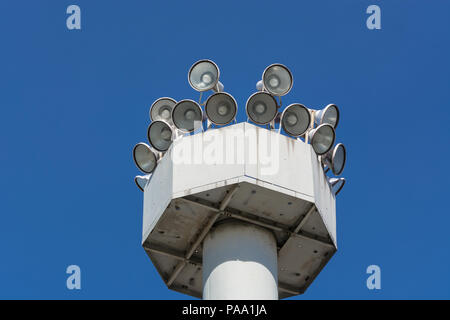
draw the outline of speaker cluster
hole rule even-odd
[[[262,125],[266,125],[272,130],[277,130],[276,126],[278,125],[278,132],[282,131],[288,135],[298,139],[302,139],[311,144],[312,148],[319,158],[323,168],[326,174],[330,170],[335,176],[339,176],[343,171],[346,160],[346,149],[342,143],[338,143],[333,147],[336,138],[336,134],[335,130],[339,122],[339,108],[334,104],[329,104],[324,108],[319,110],[311,109],[300,103],[293,103],[288,105],[281,112],[281,97],[289,93],[293,86],[293,76],[289,69],[285,66],[281,64],[272,64],[265,69],[262,75],[262,79],[256,83],[257,92],[251,95],[247,101],[246,108],[248,119],[257,124]],[[335,195],[339,193],[345,183],[345,178],[326,177]]]
[[[151,173],[155,170],[158,162],[171,145],[174,139],[180,136],[188,135],[214,127],[227,125],[236,121],[237,111],[237,103],[232,95],[224,91],[224,85],[219,81],[220,75],[219,67],[211,60],[204,59],[198,61],[191,66],[188,73],[188,81],[191,87],[200,93],[199,102],[188,99],[177,101],[169,97],[163,97],[158,99],[151,105],[149,113],[151,122],[147,131],[148,144],[140,142],[133,148],[133,156],[136,166],[147,176],[138,176],[134,179],[138,187],[143,191]],[[310,143],[312,148],[319,158],[326,174],[330,170],[336,177],[342,173],[346,160],[346,150],[343,144],[339,143],[334,146],[336,135],[335,130],[339,122],[339,108],[333,103],[320,110],[311,109],[300,103],[294,103],[287,105],[281,112],[281,97],[289,93],[293,86],[293,77],[291,71],[285,66],[281,64],[273,64],[264,69],[261,80],[256,83],[257,92],[251,94],[246,103],[247,119],[258,125],[266,126],[271,130],[277,130],[297,139],[303,139],[306,143]],[[339,193],[345,182],[344,178],[327,177],[334,193]],[[211,90],[213,93],[202,103],[203,93]]]

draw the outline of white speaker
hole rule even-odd
[[[335,139],[335,133],[334,129],[331,125],[327,124],[321,124],[317,128],[310,130],[308,134],[310,143],[313,149],[317,155],[322,155],[326,153],[330,150],[334,143]]]
[[[265,69],[263,73],[262,80],[262,85],[257,83],[257,89],[259,90],[264,89],[273,95],[278,96],[282,96],[287,94],[291,90],[293,83],[293,77],[289,69],[285,66],[281,64],[272,64]]]
[[[334,175],[339,176],[342,172],[344,168],[346,161],[346,149],[342,143],[339,143],[322,157],[322,161],[327,167],[331,169]]]
[[[339,111],[338,107],[334,104],[329,104],[324,108],[320,110],[314,110],[315,122],[317,125],[324,124],[330,124],[335,129],[336,129],[339,122]]]
[[[135,183],[140,190],[143,191],[144,191],[146,185],[149,180],[151,175],[148,175],[144,176],[136,176],[134,179]]]
[[[332,191],[335,195],[336,196],[342,189],[346,181],[345,178],[328,178],[328,182],[330,183],[332,190]]]
[[[148,145],[144,143],[137,143],[133,149],[133,158],[135,163],[139,170],[143,172],[148,174],[153,172],[157,165],[157,157]]]
[[[264,125],[269,123],[274,120],[277,114],[278,110],[277,102],[273,96],[268,93],[264,92],[258,92],[251,95],[248,99],[246,105],[246,111],[247,115],[251,121],[257,124]]]
[[[235,119],[237,112],[237,104],[233,96],[227,93],[223,92],[219,92],[212,95],[207,99],[205,107],[205,112],[208,119],[213,123],[217,125],[225,125],[231,122]]]
[[[153,121],[162,120],[166,122],[170,125],[174,124],[173,123],[171,116],[172,110],[176,103],[177,102],[173,99],[168,97],[164,97],[156,100],[152,105],[150,109],[150,117],[151,121]]]
[[[202,127],[203,113],[201,108],[198,103],[192,100],[186,99],[178,102],[174,107],[172,111],[172,119],[176,128],[185,133],[192,132]]]
[[[210,90],[214,88],[217,84],[219,80],[220,71],[217,65],[213,61],[205,59],[206,60],[200,60],[193,64],[189,71],[188,75],[188,79],[189,83],[194,90],[201,92]]]
[[[161,120],[158,120],[151,123],[148,128],[147,135],[151,146],[158,151],[162,152],[167,151],[170,146],[172,142],[172,136],[173,132],[169,124]]]
[[[281,125],[284,131],[290,135],[296,137],[304,134],[310,126],[311,120],[311,116],[309,111],[304,105],[300,104],[291,104],[284,110],[281,116]]]

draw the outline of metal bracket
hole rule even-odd
[[[166,284],[169,288],[173,283],[176,278],[182,270],[186,264],[192,256],[196,249],[204,239],[216,221],[224,212],[224,210],[239,187],[237,184],[224,198],[221,203],[219,209],[214,208],[215,214],[207,223],[197,238],[192,244],[189,249],[186,253],[183,260],[178,263],[170,277],[168,279]]]
[[[202,261],[198,259],[194,259],[192,256],[190,259],[186,259],[182,253],[176,252],[168,248],[163,247],[149,246],[144,244],[143,246],[144,250],[164,255],[178,260],[185,264],[189,263],[197,266],[202,267]],[[278,283],[279,290],[286,292],[290,294],[296,295],[300,294],[301,291],[282,283]]]
[[[330,248],[334,248],[334,245],[330,242],[328,242],[318,239],[312,235],[302,232],[303,233],[298,233],[305,223],[310,214],[314,211],[315,207],[311,208],[305,216],[297,227],[292,231],[289,226],[285,226],[265,218],[266,222],[261,221],[256,218],[253,214],[247,213],[244,215],[240,213],[235,213],[228,210],[217,208],[209,204],[201,203],[185,197],[186,198],[178,198],[181,200],[189,203],[195,205],[200,206],[206,209],[213,211],[217,213],[221,212],[222,215],[250,223],[275,231],[280,231],[292,236],[317,242]]]

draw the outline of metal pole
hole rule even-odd
[[[271,231],[261,227],[231,220],[220,223],[209,232],[204,241],[203,252],[203,299],[208,300],[278,300],[277,257],[277,249],[275,237]]]

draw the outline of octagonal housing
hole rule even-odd
[[[279,299],[303,293],[337,250],[336,233],[335,199],[319,161],[311,146],[298,139],[294,139],[248,123],[241,123],[177,139],[162,159],[144,190],[144,206],[142,244],[168,288],[196,297],[202,298],[202,242],[210,230],[223,219],[232,219],[258,225],[271,230],[276,237],[278,254],[278,283]]]

